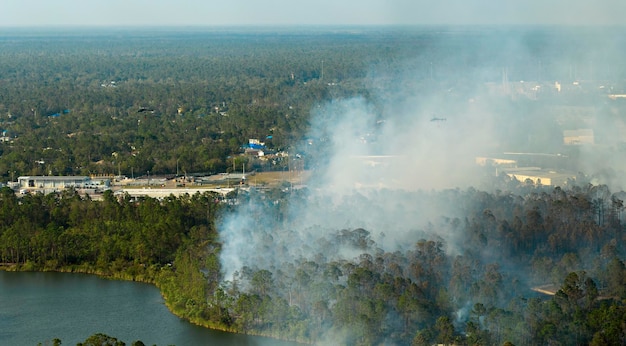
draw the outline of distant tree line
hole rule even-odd
[[[101,333],[97,333],[90,336],[82,342],[77,343],[77,346],[124,346],[127,344],[120,340],[115,337],[111,336]],[[62,340],[55,337],[52,341],[52,346],[58,346],[62,345]],[[131,346],[146,346],[141,340],[136,340],[131,343]],[[42,342],[37,345],[41,346]]]
[[[313,30],[253,33],[244,31],[154,32],[115,32],[94,30],[85,34],[9,32],[0,39],[0,129],[6,142],[0,143],[0,176],[7,180],[23,175],[62,175],[115,174],[136,175],[181,172],[223,172],[232,168],[234,157],[250,137],[266,140],[269,148],[280,150],[292,149],[307,135],[311,111],[323,102],[356,96],[364,97],[379,113],[389,107],[397,90],[415,91],[416,101],[445,89],[446,104],[470,98],[487,82],[501,81],[501,66],[509,65],[511,78],[538,75],[530,61],[539,57],[519,56],[501,48],[520,37],[504,33],[469,32],[442,36],[431,30],[370,29],[366,30],[330,32]],[[558,35],[541,34],[547,42],[526,42],[543,60],[544,77],[549,71],[558,72],[564,58],[586,55],[578,46],[559,43]],[[525,119],[530,115],[545,126],[537,126],[536,131],[552,131],[543,114],[532,107],[523,111]],[[266,164],[250,161],[248,169],[281,169],[284,163]],[[570,105],[578,104],[589,97],[578,95],[557,100]],[[513,120],[521,117],[509,115],[501,125],[510,124],[512,134],[520,126]],[[621,68],[615,67],[613,78],[619,79]],[[512,108],[530,107],[523,104]]]
[[[376,52],[372,58],[382,61],[399,49],[394,41],[387,41],[382,37],[336,37],[324,35],[286,35],[278,38],[273,35],[210,34],[114,37],[96,34],[82,38],[53,37],[40,38],[20,37],[0,41],[0,128],[11,141],[0,145],[0,173],[8,180],[11,176],[45,174],[118,174],[174,173],[177,166],[186,172],[223,172],[232,167],[231,155],[237,154],[249,138],[267,139],[270,149],[284,150],[303,138],[307,130],[309,112],[314,105],[331,97],[340,98],[365,93],[364,79],[375,44],[382,44],[390,48]],[[330,82],[341,82],[331,87]]]

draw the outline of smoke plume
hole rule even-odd
[[[392,251],[411,246],[419,233],[423,235],[430,222],[438,222],[440,217],[455,215],[454,206],[433,196],[430,191],[435,190],[461,188],[477,184],[481,176],[475,163],[475,157],[494,150],[494,117],[474,98],[461,99],[458,95],[445,91],[430,101],[417,97],[404,99],[402,102],[384,106],[389,110],[382,113],[372,104],[363,98],[335,100],[316,108],[312,115],[312,128],[307,140],[300,149],[304,157],[289,159],[316,160],[305,164],[316,168],[302,193],[292,190],[285,204],[285,219],[278,220],[272,211],[277,206],[261,199],[252,198],[246,203],[239,206],[237,213],[227,216],[219,230],[224,243],[221,259],[226,281],[243,267],[272,269],[299,259],[310,259],[320,255],[330,259],[353,259],[360,254],[360,250],[344,247],[331,254],[320,240],[343,229],[365,229],[371,234],[372,239],[382,250]]]

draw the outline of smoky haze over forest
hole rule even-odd
[[[277,206],[252,193],[248,201],[238,206],[236,213],[225,216],[219,228],[223,243],[221,261],[224,278],[246,287],[245,270],[267,269],[277,277],[302,261],[357,261],[362,253],[408,251],[420,238],[442,240],[449,255],[459,255],[462,240],[446,219],[466,217],[465,212],[473,207],[457,204],[453,197],[456,191],[473,187],[488,191],[503,188],[494,183],[493,171],[476,165],[475,157],[514,152],[546,153],[556,157],[553,162],[530,162],[548,169],[561,169],[593,175],[601,170],[604,174],[593,176],[594,181],[622,188],[624,181],[609,173],[625,170],[609,158],[622,145],[620,127],[625,125],[618,116],[621,105],[610,100],[606,94],[626,93],[623,82],[626,70],[620,59],[620,39],[610,32],[542,28],[506,30],[446,30],[424,33],[423,48],[418,55],[392,65],[371,65],[369,98],[334,99],[311,110],[311,132],[297,150],[303,156],[291,157],[296,167],[302,160],[315,169],[304,190],[291,190],[280,204],[287,209],[279,216],[270,211]],[[563,130],[592,128],[596,134],[595,146],[570,148],[563,145]],[[365,230],[367,245],[336,241],[344,230]]]
[[[611,33],[561,30],[518,30],[496,33],[478,30],[425,32],[424,51],[419,56],[399,64],[401,70],[385,71],[373,65],[370,82],[375,104],[362,98],[332,100],[311,110],[311,133],[298,149],[309,154],[293,160],[313,160],[305,165],[317,168],[307,186],[310,195],[303,204],[292,200],[288,204],[294,223],[287,226],[291,238],[316,225],[329,230],[363,227],[375,235],[385,233],[387,238],[394,238],[391,225],[397,224],[414,231],[440,216],[458,216],[451,206],[435,206],[430,203],[417,207],[413,195],[402,201],[397,191],[423,191],[472,187],[488,188],[483,171],[476,164],[475,157],[512,151],[560,154],[562,149],[562,129],[592,127],[598,133],[615,132],[614,126],[623,124],[619,119],[605,119],[598,115],[610,99],[597,96],[608,87],[619,93],[623,85],[616,84],[626,71],[615,53],[618,48]],[[278,263],[288,258],[270,258],[272,253],[258,252],[256,241],[241,241],[245,237],[256,237],[263,227],[275,239],[271,241],[280,245],[282,224],[257,222],[256,218],[264,214],[260,203],[253,202],[223,224],[222,233],[225,241],[224,264],[226,279],[237,269],[237,262],[260,267],[266,258]],[[589,174],[604,167],[618,170],[614,160],[598,156],[598,151],[582,148],[577,161],[567,165],[575,171],[584,170]],[[544,92],[545,104],[542,108],[528,106],[524,99],[529,95],[506,95],[525,83],[540,86],[535,92]],[[555,82],[587,88],[590,101],[576,99],[577,91],[563,89],[560,96],[553,90]],[[596,138],[598,143],[618,144],[614,138]],[[324,253],[324,249],[311,249],[309,255]],[[563,111],[570,101],[581,103]],[[247,255],[262,257],[247,262]],[[398,209],[411,211],[397,216]],[[383,229],[371,227],[378,221]],[[604,177],[618,184],[614,177]],[[303,243],[313,246],[309,238]],[[250,225],[241,227],[250,218]]]

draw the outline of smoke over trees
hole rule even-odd
[[[608,313],[609,309],[625,310],[619,302],[624,298],[623,281],[625,272],[622,257],[625,249],[618,243],[624,238],[620,220],[598,223],[598,208],[591,202],[596,190],[591,185],[587,189],[536,188],[524,196],[514,194],[523,190],[490,193],[472,189],[443,191],[436,193],[415,192],[408,194],[415,200],[426,199],[435,204],[444,204],[452,198],[465,207],[459,214],[465,217],[442,217],[436,222],[410,232],[405,242],[388,249],[364,228],[347,228],[327,231],[322,227],[313,227],[300,239],[291,232],[288,244],[283,244],[280,232],[256,254],[251,253],[257,244],[252,244],[240,255],[243,262],[248,263],[222,285],[235,299],[233,311],[246,311],[252,315],[237,314],[247,332],[266,332],[272,335],[310,341],[347,344],[394,344],[446,342],[492,344],[541,344],[556,341],[568,343],[589,343],[594,338],[600,338],[607,322],[593,321],[595,315]],[[549,287],[554,296],[544,296],[531,290],[534,286]],[[614,341],[624,337],[624,331],[619,326],[610,337]],[[394,225],[389,226],[381,240],[393,236]],[[268,266],[265,260],[279,255],[284,260],[273,259]],[[611,203],[611,196],[601,203]]]
[[[437,65],[453,69],[423,74],[417,68],[389,72],[375,65],[371,79],[371,94],[365,98],[338,98],[312,110],[311,129],[299,152],[314,173],[304,189],[290,189],[280,208],[262,198],[243,201],[232,214],[225,215],[218,228],[223,245],[220,256],[224,282],[221,287],[233,298],[233,309],[247,332],[256,332],[323,344],[502,344],[508,341],[521,345],[561,342],[567,344],[624,341],[625,331],[619,326],[609,337],[600,331],[608,327],[592,321],[594,315],[616,309],[623,313],[618,285],[610,285],[606,272],[613,267],[621,279],[625,271],[614,268],[623,262],[622,196],[601,183],[595,170],[561,187],[541,186],[476,166],[474,157],[510,151],[535,153],[519,159],[554,170],[582,170],[586,165],[586,148],[564,146],[562,129],[577,121],[565,113],[549,114],[563,104],[591,106],[602,114],[606,96],[593,87],[585,91],[546,90],[548,82],[534,78],[541,74],[564,78],[558,61],[560,54],[538,41],[544,40],[565,45],[565,50],[576,49],[549,33],[530,33],[513,38],[485,33],[463,33],[469,41],[480,37],[481,49],[453,41],[460,52],[453,57],[442,55]],[[547,285],[554,296],[542,296],[530,288]],[[526,64],[544,58],[541,71]],[[424,66],[424,55],[406,65]],[[424,54],[436,54],[434,44],[424,48]],[[243,306],[254,306],[253,313],[245,316]],[[592,147],[593,155],[603,155],[606,151]],[[619,186],[615,176],[603,181]],[[600,139],[608,148],[616,144]],[[506,43],[499,51],[494,42]],[[596,132],[604,126],[596,123]]]

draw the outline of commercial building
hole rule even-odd
[[[71,188],[80,189],[95,189],[108,187],[110,185],[110,181],[99,179],[93,180],[87,176],[18,176],[17,189],[23,191],[49,193]]]
[[[578,129],[574,130],[563,130],[563,141],[565,145],[582,145],[586,144],[591,145],[595,143],[594,137],[594,133],[592,129]]]
[[[552,170],[548,170],[535,167],[524,167],[526,168],[505,169],[504,173],[513,179],[515,179],[521,182],[527,182],[529,181],[536,185],[553,186],[564,186],[568,184],[568,181],[576,179],[576,174],[557,172]]]

